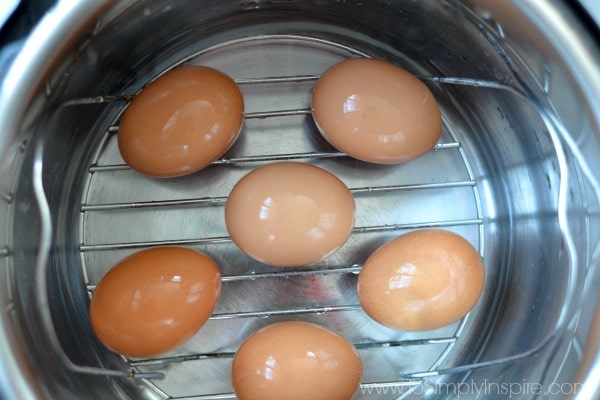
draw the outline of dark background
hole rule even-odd
[[[2,48],[9,43],[14,42],[26,36],[37,22],[44,14],[55,2],[55,0],[21,0],[16,9],[4,25],[5,26],[0,27],[0,48]]]

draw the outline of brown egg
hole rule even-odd
[[[352,232],[354,221],[355,203],[350,191],[337,177],[321,168],[307,164],[292,162],[277,162],[255,169],[240,180],[232,190],[225,207],[225,215],[226,225],[232,239],[241,250],[255,259],[268,264],[285,267],[305,265],[317,262],[343,245]]]
[[[244,341],[234,357],[232,369],[232,381],[238,400],[349,400],[359,387],[362,371],[362,365],[359,355],[353,345],[341,336],[321,326],[303,322],[285,322],[268,326],[256,332]]]
[[[168,72],[151,83],[137,95],[125,111],[119,125],[118,142],[119,149],[125,162],[140,173],[155,177],[171,177],[184,175],[200,170],[225,153],[237,139],[243,123],[244,107],[242,94],[236,83],[228,76],[216,70],[206,67],[182,67]]]
[[[312,111],[315,122],[323,137],[338,150],[363,161],[382,164],[392,164],[405,162],[420,157],[434,147],[442,132],[441,114],[437,103],[428,87],[406,70],[387,62],[365,58],[356,58],[343,61],[328,69],[317,82],[312,93]]]
[[[484,283],[484,269],[481,257],[469,242],[457,234],[442,230],[429,229],[416,231],[403,235],[385,244],[375,251],[366,261],[359,275],[358,284],[358,293],[361,305],[369,316],[383,325],[400,330],[415,331],[436,329],[459,320],[475,305],[482,291]]]
[[[92,327],[99,340],[113,351],[130,357],[150,357],[172,350],[195,334],[211,315],[219,296],[221,285],[219,268],[210,257],[200,252],[190,249],[178,247],[158,247],[136,253],[124,259],[107,272],[98,285],[92,297],[90,307],[90,315]]]

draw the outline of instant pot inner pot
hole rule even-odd
[[[62,349],[76,364],[137,373],[164,373],[163,379],[135,379],[71,372],[49,348],[45,327],[35,311],[38,307],[31,268],[15,268],[15,316],[24,329],[23,339],[37,370],[47,378],[45,390],[57,397],[188,398],[214,399],[233,398],[229,372],[234,352],[244,338],[262,326],[285,320],[311,321],[339,332],[357,346],[364,363],[363,382],[355,399],[440,396],[432,382],[460,382],[469,379],[552,381],[561,373],[568,382],[577,363],[551,339],[570,291],[572,269],[557,219],[560,166],[550,133],[531,100],[513,91],[522,83],[536,93],[548,79],[540,72],[523,67],[494,24],[470,9],[450,2],[366,2],[359,5],[329,2],[155,2],[122,3],[106,13],[92,31],[79,38],[76,50],[59,61],[54,76],[47,80],[47,93],[27,147],[23,146],[24,165],[15,193],[15,204],[29,204],[29,208],[16,207],[14,221],[32,221],[14,224],[14,265],[35,265],[39,227],[31,182],[35,143],[43,141],[43,180],[53,222],[53,235],[47,273],[50,310]],[[190,341],[168,354],[154,359],[123,359],[98,344],[88,323],[89,298],[102,275],[120,259],[138,250],[160,244],[182,244],[209,253],[222,268],[223,294],[211,319]],[[244,174],[261,165],[281,159],[313,163],[338,175],[352,191],[357,204],[356,227],[345,247],[313,267],[282,270],[252,261],[229,241],[223,218],[224,200],[233,186]],[[172,179],[151,179],[133,171],[123,164],[116,145],[119,118],[131,97],[160,74],[178,65],[210,65],[232,76],[243,90],[246,106],[245,125],[237,143],[220,161],[193,175]],[[395,166],[371,165],[340,154],[319,136],[310,116],[310,91],[321,73],[335,62],[354,56],[376,57],[401,65],[421,77],[435,94],[443,113],[443,136],[434,150],[418,160]],[[359,308],[355,285],[362,262],[381,244],[407,231],[424,227],[437,227],[458,232],[478,248],[485,260],[486,280],[482,297],[469,315],[456,324],[433,331],[410,333],[386,329],[373,321]],[[586,228],[576,209],[586,202],[583,187],[576,181],[570,188],[573,211],[571,225],[582,252],[587,251]],[[516,361],[482,369],[474,367],[513,356]]]

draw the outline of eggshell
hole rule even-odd
[[[366,313],[381,324],[400,330],[415,331],[436,329],[452,323],[463,317],[476,303],[483,289],[484,283],[484,268],[482,260],[475,248],[467,240],[456,234],[445,230],[428,229],[415,231],[398,237],[383,245],[372,254],[364,264],[358,278],[358,293],[360,302]]]
[[[220,293],[221,285],[219,269],[215,262],[205,254],[191,249],[178,247],[158,247],[141,251],[122,260],[106,273],[97,286],[91,299],[90,310],[91,325],[98,339],[111,350],[130,357],[150,357],[169,351],[186,341],[195,334],[210,316],[217,302]]]
[[[317,82],[312,93],[312,113],[316,124],[323,137],[338,150],[363,161],[382,164],[394,164],[416,159],[431,150],[438,141],[442,131],[442,123],[440,110],[436,100],[426,85],[406,70],[387,62],[366,58],[353,58],[339,63],[328,69]]]
[[[359,354],[351,343],[341,336],[323,327],[314,324],[302,322],[284,322],[264,327],[245,340],[238,350],[234,358],[232,368],[232,379],[235,392],[239,400],[349,400],[359,387],[362,371],[362,365]]]
[[[257,260],[272,265],[285,267],[305,265],[317,262],[343,245],[352,232],[354,221],[355,203],[351,193],[342,181],[328,171],[312,165],[295,162],[276,162],[257,168],[246,175],[235,185],[228,198],[225,209],[226,226],[233,241],[246,253]]]
[[[151,83],[138,94],[125,111],[119,125],[118,144],[121,155],[128,165],[139,172],[154,177],[171,177],[189,174],[202,169],[221,156],[229,149],[238,137],[243,123],[244,113],[244,104],[242,94],[238,86],[230,77],[212,68],[196,66],[177,68],[166,73]]]

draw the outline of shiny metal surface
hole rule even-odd
[[[393,387],[400,376],[428,371],[445,361],[462,332],[464,322],[433,332],[410,334],[386,329],[374,323],[362,312],[355,295],[356,274],[365,258],[381,244],[406,230],[428,226],[444,227],[459,232],[483,250],[481,212],[474,180],[460,144],[449,127],[433,153],[416,162],[397,167],[373,166],[345,157],[330,147],[317,133],[307,108],[314,80],[306,80],[305,76],[317,76],[332,64],[361,52],[332,42],[307,36],[277,34],[227,42],[193,56],[185,64],[208,65],[226,72],[241,84],[248,116],[240,139],[223,159],[204,171],[172,181],[149,179],[124,167],[116,146],[117,123],[109,127],[97,158],[92,159],[82,204],[81,241],[82,263],[90,290],[117,260],[137,249],[162,244],[185,244],[209,253],[220,264],[224,283],[222,296],[211,319],[193,339],[172,353],[150,360],[130,360],[130,364],[143,373],[166,371],[165,379],[152,382],[162,392],[174,397],[197,396],[212,398],[230,397],[231,389],[228,377],[232,355],[246,336],[263,326],[284,320],[301,320],[331,326],[358,346],[365,366],[364,386]],[[270,267],[252,260],[235,247],[228,237],[223,218],[224,199],[238,180],[254,168],[276,160],[290,158],[319,165],[342,179],[354,195],[357,206],[354,234],[344,247],[313,267],[293,270]],[[421,356],[400,370],[394,358],[410,354],[417,348]],[[447,196],[452,196],[462,207],[447,207]],[[195,380],[196,370],[205,370],[209,379]],[[134,191],[115,190],[125,180]]]
[[[470,9],[457,1],[368,3],[300,2],[165,2],[71,3],[61,2],[36,33],[38,42],[27,46],[1,87],[0,118],[9,135],[2,135],[2,221],[6,221],[1,258],[6,279],[0,294],[6,310],[2,320],[3,369],[12,380],[2,389],[14,397],[80,398],[84,393],[95,398],[232,398],[229,376],[230,359],[241,340],[257,328],[276,321],[296,319],[321,323],[343,334],[359,348],[365,364],[365,377],[356,398],[444,398],[443,384],[494,382],[538,383],[547,389],[554,383],[571,383],[580,362],[597,300],[599,164],[599,94],[598,48],[564,5],[530,0],[488,9],[488,1]],[[187,344],[162,358],[147,360],[125,360],[105,350],[93,337],[87,319],[87,299],[104,272],[123,256],[143,247],[168,243],[182,244],[207,251],[219,261],[224,277],[223,297],[209,323]],[[231,187],[247,170],[280,158],[310,162],[336,173],[352,190],[357,202],[356,229],[347,245],[315,267],[283,272],[250,260],[232,245],[223,226],[222,205]],[[395,167],[374,166],[355,161],[331,149],[317,134],[309,114],[308,101],[313,81],[333,62],[360,54],[391,60],[418,74],[438,97],[444,117],[444,135],[435,150],[419,160]],[[244,90],[248,114],[240,140],[222,159],[195,175],[169,180],[146,179],[124,166],[117,150],[118,119],[130,96],[165,70],[183,62],[214,66],[233,76]],[[437,331],[410,334],[386,329],[369,320],[357,305],[354,283],[362,261],[381,243],[405,231],[425,226],[440,226],[464,234],[483,254],[488,278],[481,301],[463,322]],[[594,377],[594,362],[578,375]],[[596,393],[596,382],[590,380],[584,393]],[[45,239],[49,252],[33,241],[37,236]],[[124,376],[107,379],[96,375],[105,373]],[[33,151],[43,142],[43,155]],[[460,397],[476,398],[474,390]]]

